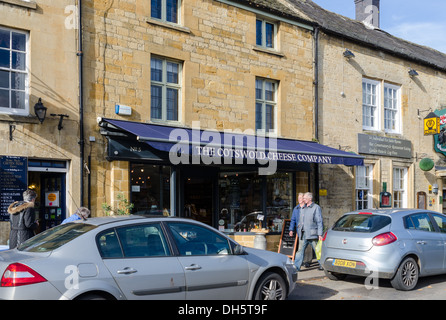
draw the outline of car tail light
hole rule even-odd
[[[322,239],[322,241],[325,241],[327,236],[327,231],[323,234]]]
[[[14,263],[9,265],[3,274],[1,281],[1,287],[13,287],[46,282],[47,280],[35,271],[29,267],[20,263]]]
[[[372,240],[373,245],[378,246],[383,246],[394,242],[398,239],[397,238],[392,232],[388,232],[386,233],[385,233],[375,236]]]

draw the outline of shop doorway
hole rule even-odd
[[[38,233],[60,224],[66,217],[66,173],[42,172],[29,172],[29,186],[35,190],[38,195],[35,208],[36,217],[39,221],[39,226]]]
[[[215,195],[216,190],[215,186],[217,179],[217,170],[214,168],[199,167],[201,168],[187,168],[183,170],[182,178],[183,202],[184,213],[183,213],[184,217],[200,221],[214,227]]]

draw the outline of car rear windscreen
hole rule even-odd
[[[335,224],[332,229],[336,231],[343,231],[356,232],[371,233],[375,232],[390,224],[392,219],[388,216],[377,215],[365,214],[352,214],[350,215],[346,215],[340,218]]]
[[[33,252],[46,252],[54,250],[69,242],[87,232],[97,227],[89,224],[81,223],[68,223],[66,224],[60,225],[50,229],[48,229],[24,242],[18,247],[18,251]]]

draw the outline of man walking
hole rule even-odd
[[[295,260],[295,264],[299,272],[301,267],[303,260],[306,247],[311,244],[314,251],[318,241],[322,240],[323,226],[323,222],[321,210],[320,206],[314,203],[313,202],[313,194],[308,192],[304,194],[303,199],[306,205],[301,211],[298,227],[298,234],[300,241],[304,241],[302,245],[299,245],[299,249],[296,253]],[[323,270],[319,260],[319,270]]]
[[[291,221],[290,220],[289,235],[292,237],[294,233],[294,232],[297,228],[299,223],[300,214],[305,205],[303,198],[304,194],[305,193],[299,193],[298,196],[298,205],[293,209]]]

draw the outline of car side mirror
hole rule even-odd
[[[245,252],[243,248],[244,247],[238,244],[234,247],[233,251],[234,255],[243,255]]]

